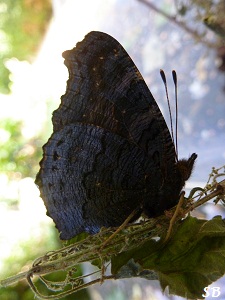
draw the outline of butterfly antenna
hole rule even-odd
[[[178,90],[177,85],[177,75],[175,70],[172,70],[172,75],[174,83],[175,89],[175,117],[176,118],[175,121],[175,128],[176,138],[175,143],[177,158],[178,156],[178,141],[177,137],[178,131],[178,98],[177,94],[178,96],[177,88]]]
[[[173,127],[172,115],[171,110],[169,99],[168,92],[166,77],[164,72],[161,68],[160,73],[161,77],[163,81],[165,87],[167,102],[169,111],[170,119],[171,134],[173,143],[174,143]],[[175,148],[175,151],[177,154],[176,150]]]

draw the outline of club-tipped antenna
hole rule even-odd
[[[178,159],[177,146],[177,138],[176,141],[176,145],[174,141],[173,127],[173,123],[171,109],[169,100],[168,91],[167,83],[165,73],[161,68],[160,73],[161,77],[163,81],[166,93],[167,102],[168,106],[170,119],[171,135],[173,143],[175,146],[176,159]],[[175,78],[176,80],[176,76],[175,74]],[[177,116],[177,113],[176,111],[176,115]],[[174,81],[174,76],[173,79]],[[176,119],[178,118],[176,117]],[[176,122],[177,124],[177,121]]]
[[[178,157],[178,140],[177,136],[178,130],[178,101],[177,84],[177,75],[175,70],[172,70],[172,75],[174,83],[175,93],[175,132],[176,134],[175,143],[176,153]]]

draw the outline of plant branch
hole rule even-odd
[[[97,260],[101,261],[102,266],[114,256],[122,252],[134,249],[154,237],[161,237],[170,236],[171,230],[171,224],[173,225],[183,218],[189,212],[215,197],[219,197],[223,198],[225,194],[225,180],[218,183],[214,183],[211,187],[211,192],[207,195],[203,197],[203,193],[198,195],[199,199],[193,203],[193,198],[189,199],[185,202],[184,207],[181,209],[182,213],[179,213],[180,207],[184,201],[180,201],[178,206],[171,209],[168,214],[163,215],[156,218],[134,224],[128,224],[120,230],[117,228],[105,228],[96,235],[91,235],[76,243],[55,251],[47,253],[43,256],[36,259],[31,267],[27,272],[23,272],[16,275],[0,281],[0,286],[5,287],[16,283],[21,280],[26,279],[37,297],[44,299],[57,299],[93,284],[100,283],[105,280],[116,279],[116,276],[104,276],[104,272],[99,271],[101,275],[100,277],[87,283],[83,283],[82,280],[86,275],[76,278],[69,277],[64,282],[60,284],[64,287],[70,283],[72,289],[53,296],[42,296],[32,281],[32,276],[38,276],[41,280],[41,276],[59,271],[65,271],[73,268],[80,263],[87,261],[93,262]],[[42,281],[50,288],[54,283],[49,284],[43,279]],[[167,217],[172,214],[173,217]],[[206,193],[207,188],[204,189]]]
[[[205,40],[203,34],[200,34],[196,31],[187,26],[184,22],[177,20],[176,17],[168,14],[164,11],[157,7],[152,3],[148,1],[144,0],[136,0],[142,3],[157,13],[161,15],[167,19],[174,24],[178,26],[188,33],[189,34],[196,40],[201,42],[210,48],[214,48],[218,45],[215,44]]]

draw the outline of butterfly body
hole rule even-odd
[[[74,49],[64,52],[65,64],[68,68],[69,74],[66,93],[61,98],[61,103],[59,107],[53,114],[53,134],[44,146],[44,155],[40,164],[41,168],[37,176],[36,181],[47,209],[47,213],[54,221],[62,239],[69,239],[78,234],[85,231],[92,234],[98,232],[101,227],[119,226],[136,209],[140,210],[132,220],[136,220],[143,212],[149,217],[155,217],[177,204],[182,187],[190,175],[197,155],[193,154],[188,160],[177,161],[175,148],[165,121],[152,95],[135,65],[123,47],[113,38],[105,33],[97,32],[90,32],[82,42],[78,43]]]

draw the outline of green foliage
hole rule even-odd
[[[88,233],[84,232],[82,233],[81,233],[72,238],[73,239],[63,241],[63,243],[65,247],[73,244],[83,240],[88,236]]]
[[[21,271],[21,266],[24,266],[23,269],[27,269],[33,260],[47,250],[46,248],[59,248],[59,241],[54,234],[55,232],[46,227],[43,231],[44,233],[41,239],[38,240],[38,248],[33,246],[37,244],[37,242],[34,238],[23,242],[14,249],[10,257],[4,261],[3,268],[1,268],[0,277],[7,276],[12,272],[17,273]],[[21,299],[26,300],[33,300],[34,296],[33,292],[30,288],[26,281],[21,281],[15,286],[11,286],[4,288],[0,288],[0,300],[19,300]],[[53,273],[47,276],[47,280],[60,282],[64,280],[66,276],[66,272],[60,272],[56,273]],[[89,296],[88,291],[82,290],[77,293],[78,299],[86,300],[90,299]],[[37,285],[38,289],[47,295],[51,295],[51,292],[46,290],[45,286],[42,282],[38,282]],[[82,270],[78,265],[76,275],[82,275]],[[72,295],[62,299],[74,299],[74,295]],[[7,266],[11,266],[10,268]],[[20,250],[23,249],[23,251]]]
[[[0,136],[0,171],[6,173],[9,179],[20,179],[26,177],[34,177],[38,170],[37,162],[41,156],[42,149],[39,144],[39,138],[29,140],[25,138],[22,134],[23,123],[21,121],[17,121],[10,119],[4,119],[0,121],[0,129],[1,127]]]
[[[195,299],[196,298],[203,299],[204,290],[202,290],[225,274],[225,222],[220,216],[208,221],[190,217],[186,218],[183,222],[182,220],[168,243],[164,244],[161,240],[157,242],[152,240],[148,241],[135,249],[117,255],[112,258],[112,274],[116,275],[120,270],[122,266],[127,264],[132,258],[139,266],[138,273],[148,270],[156,271],[163,291],[168,285],[170,294],[173,294],[187,298]],[[119,277],[124,277],[122,273]]]
[[[0,0],[0,39],[1,43],[0,52],[0,93],[8,93],[10,89],[9,88],[10,79],[9,78],[9,73],[4,64],[7,59],[14,57],[20,60],[30,60],[37,50],[52,14],[51,1],[41,0],[16,0],[18,1],[10,0]]]

